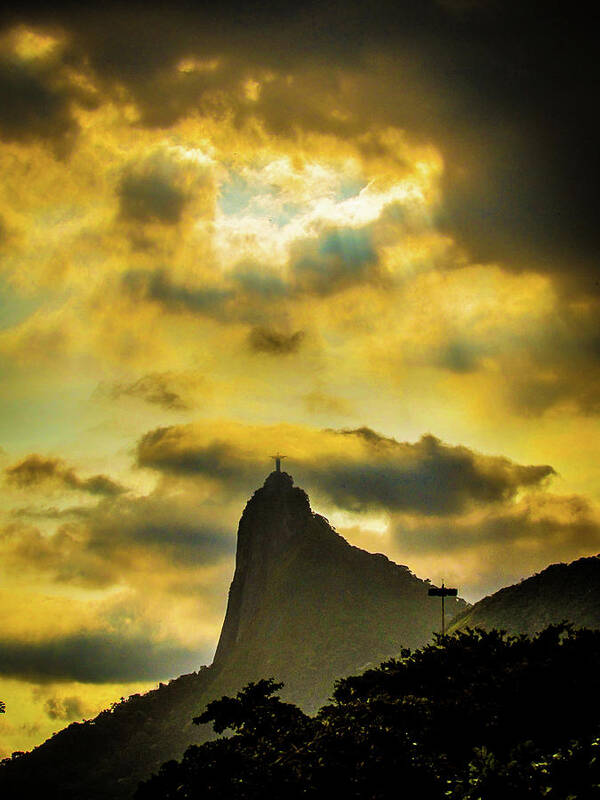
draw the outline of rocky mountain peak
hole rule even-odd
[[[259,612],[272,575],[287,550],[304,535],[313,520],[313,516],[307,494],[293,483],[293,477],[285,472],[273,471],[247,503],[239,523],[237,545],[235,574],[230,589],[227,611],[214,661],[215,665],[220,665],[250,633],[253,621]]]
[[[285,682],[290,698],[312,708],[325,698],[335,678],[371,662],[398,654],[403,646],[417,646],[428,640],[439,623],[439,607],[427,597],[429,584],[413,575],[407,567],[398,565],[381,555],[370,554],[351,545],[321,516],[312,511],[307,493],[295,485],[290,474],[275,469],[247,503],[239,524],[235,574],[230,588],[227,611],[213,665],[233,686],[243,673],[246,680],[272,676]],[[454,600],[446,607],[449,617],[464,606],[464,601]]]
[[[284,491],[293,487],[293,478],[289,473],[282,471],[272,471],[267,477],[262,488],[270,492],[280,491]]]
[[[308,495],[303,490],[295,486],[292,477],[289,473],[280,471],[273,471],[267,477],[262,487],[257,490],[247,504],[240,522],[240,531],[244,526],[246,519],[258,513],[272,513],[276,514],[287,513],[297,515],[308,515],[312,514]]]

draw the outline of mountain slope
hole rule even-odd
[[[548,625],[567,621],[578,627],[600,628],[600,555],[580,559],[569,564],[560,563],[549,566],[541,572],[517,584],[502,589],[478,602],[454,620],[452,629],[481,627],[486,629],[499,628],[515,634],[522,633],[532,634],[541,630]]]
[[[439,622],[439,604],[427,596],[429,583],[414,576],[407,567],[395,565],[384,556],[370,554],[348,544],[324,518],[312,512],[306,493],[295,486],[287,473],[273,472],[247,503],[239,525],[235,575],[230,590],[227,612],[213,664],[145,695],[132,697],[84,724],[72,724],[30,753],[8,762],[0,770],[0,789],[9,797],[43,792],[47,800],[118,800],[130,797],[138,782],[170,758],[179,758],[190,743],[204,741],[212,732],[192,725],[191,720],[210,700],[238,690],[249,681],[271,676],[285,683],[284,696],[312,711],[331,695],[334,680],[399,653],[402,647],[414,648],[428,641]],[[462,600],[448,602],[449,617],[466,606]]]
[[[402,647],[414,648],[428,641],[439,624],[439,604],[427,596],[429,584],[413,575],[407,567],[394,564],[381,554],[370,554],[348,544],[323,517],[312,513],[307,495],[295,486],[289,474],[273,472],[247,505],[239,525],[236,570],[230,592],[228,609],[214,663],[224,681],[235,683],[271,675],[286,683],[285,696],[311,710],[327,699],[335,679],[370,662],[376,663],[399,652]],[[465,606],[464,601],[454,600],[448,604],[449,617]]]

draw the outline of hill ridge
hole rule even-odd
[[[456,630],[468,627],[499,628],[511,633],[521,633],[532,634],[538,632],[548,625],[568,621],[576,627],[600,628],[600,555],[581,557],[569,563],[560,562],[553,564],[513,585],[505,587],[479,601],[456,617],[450,630]]]

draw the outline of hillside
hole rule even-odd
[[[308,498],[287,473],[273,472],[248,502],[239,524],[235,575],[230,589],[227,613],[213,664],[145,695],[132,697],[92,720],[67,727],[32,752],[6,763],[0,770],[0,790],[9,797],[42,791],[47,800],[120,800],[131,796],[139,781],[168,759],[179,758],[190,743],[202,741],[213,734],[208,726],[199,729],[190,722],[210,700],[238,690],[249,681],[271,676],[285,683],[284,697],[313,712],[332,692],[334,680],[399,653],[402,647],[415,648],[427,642],[439,624],[439,604],[427,596],[429,583],[414,576],[407,567],[395,564],[382,555],[370,554],[350,545],[319,515],[312,512]],[[466,606],[465,601],[452,599],[447,605],[449,617]]]
[[[551,565],[539,573],[519,583],[502,589],[478,602],[457,617],[452,626],[451,630],[479,627],[486,629],[498,628],[515,634],[519,633],[534,634],[549,625],[567,621],[578,627],[600,628],[600,555],[580,559],[569,564],[560,563]]]

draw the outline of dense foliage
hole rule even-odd
[[[412,654],[405,651],[400,659],[387,661],[378,668],[337,682],[332,702],[312,717],[275,695],[281,685],[267,679],[249,685],[235,696],[211,702],[196,722],[212,722],[216,732],[230,735],[189,749],[181,762],[170,761],[137,791],[136,800],[177,800],[192,798],[250,800],[254,798],[322,798],[332,796],[379,800],[402,797],[424,800],[500,800],[524,798],[581,799],[600,796],[600,693],[597,686],[600,666],[600,632],[553,625],[532,638],[508,636],[498,631],[469,630],[441,638]]]

